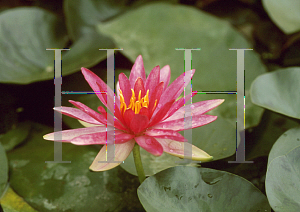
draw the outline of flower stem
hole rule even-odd
[[[142,183],[146,178],[143,167],[140,154],[140,148],[138,144],[136,142],[133,149],[133,155],[136,169],[139,179],[140,183]]]

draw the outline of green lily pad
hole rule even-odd
[[[0,168],[1,166],[0,173],[0,199],[2,195],[6,188],[8,179],[8,164],[7,160],[6,153],[3,147],[0,142]]]
[[[168,212],[195,211],[202,211],[217,212],[222,211],[226,212],[239,211],[249,212],[258,211],[271,211],[267,198],[254,186],[248,181],[243,178],[227,172],[204,168],[178,166],[163,171],[146,179],[138,188],[138,196],[146,211],[153,212],[164,211]]]
[[[6,151],[8,151],[12,149],[16,146],[23,142],[27,137],[29,133],[31,126],[32,125],[28,122],[24,122],[22,123],[18,123],[16,127],[7,132],[7,133],[0,135],[0,141],[3,147]]]
[[[263,0],[262,2],[265,9],[270,17],[274,22],[281,30],[287,34],[290,34],[296,32],[300,30],[300,19],[299,15],[300,3],[299,1],[291,0],[279,0],[275,1],[269,0]]]
[[[300,67],[290,67],[292,68],[280,69],[263,75],[258,77],[252,84],[251,89],[251,94],[252,102],[260,106],[274,111],[294,118],[300,119],[300,112],[299,107],[300,103],[300,99],[295,97],[299,95]]]
[[[125,55],[133,62],[140,53],[143,57],[146,71],[148,74],[154,66],[158,65],[163,66],[169,64],[172,72],[171,81],[178,77],[184,70],[184,51],[175,51],[175,48],[201,48],[201,51],[192,51],[193,55],[192,67],[196,69],[192,82],[193,90],[198,91],[232,91],[236,90],[236,85],[237,55],[236,51],[229,51],[230,48],[249,48],[247,41],[226,22],[191,7],[161,3],[153,3],[129,12],[112,20],[98,25],[99,32],[112,37],[119,48],[125,48],[121,53]],[[245,65],[246,75],[245,79],[246,107],[246,128],[252,127],[258,124],[262,115],[263,109],[253,105],[250,99],[249,92],[251,82],[259,75],[266,71],[257,54],[252,51],[245,51]],[[226,119],[234,125],[236,121],[236,98],[235,94],[221,94],[212,96],[212,99],[222,98],[226,100],[222,105],[213,110],[211,114],[221,116]],[[221,129],[223,129],[218,135],[216,141],[224,140],[227,126],[222,125]],[[193,143],[201,142],[204,146],[210,142],[199,137],[193,136]],[[208,99],[207,95],[198,95],[192,98],[194,102]],[[221,158],[221,155],[213,155],[219,158]],[[230,144],[225,148],[232,148]],[[194,128],[193,133],[198,130]],[[234,153],[234,149],[230,152]],[[218,146],[225,146],[221,144]]]
[[[300,199],[299,195],[300,191],[300,157],[299,159],[300,151],[300,127],[291,129],[285,133],[277,140],[272,149],[269,156],[268,162],[268,166],[266,178],[266,191],[271,207],[276,211],[280,212],[297,211],[300,207]]]
[[[3,208],[4,212],[21,212],[19,211],[26,212],[36,212],[36,210],[34,209],[24,201],[24,199],[19,196],[9,187],[7,191],[1,200],[1,205]]]
[[[68,38],[62,21],[53,14],[45,10],[34,7],[20,7],[18,8],[10,9],[5,11],[0,14],[0,63],[2,64],[2,68],[0,72],[0,82],[7,83],[15,83],[24,84],[53,78],[54,68],[53,70],[54,53],[46,50],[48,48],[64,48],[68,40]]]
[[[138,178],[127,173],[119,167],[113,169],[105,172],[93,172],[89,171],[89,167],[99,150],[93,146],[77,146],[70,144],[63,144],[62,150],[63,152],[62,157],[64,161],[71,161],[71,163],[45,163],[45,161],[52,161],[54,156],[54,146],[53,142],[43,140],[42,136],[52,131],[52,129],[41,125],[35,124],[32,130],[31,139],[24,145],[8,153],[9,162],[11,171],[10,180],[10,185],[16,192],[20,196],[33,207],[42,212],[45,211],[141,211],[143,210],[137,198],[136,189],[138,185]]]

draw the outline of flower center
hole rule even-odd
[[[131,88],[132,94],[132,98],[131,96],[130,102],[128,108],[125,102],[123,94],[121,90],[122,89],[119,89],[120,93],[120,109],[123,115],[127,109],[131,109],[136,113],[134,114],[139,114],[140,111],[142,107],[148,108],[149,104],[149,89],[148,89],[146,94],[142,99],[141,96],[141,89],[139,92],[138,99],[136,99],[134,90],[132,89]]]

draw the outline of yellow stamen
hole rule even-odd
[[[119,88],[120,94],[120,109],[123,115],[127,109],[131,109],[137,114],[139,113],[142,107],[148,108],[149,104],[149,91],[148,89],[146,94],[142,99],[141,96],[141,90],[139,91],[138,100],[136,100],[135,93],[133,89],[131,89],[132,93],[132,98],[131,96],[130,102],[128,108],[127,108],[122,91]],[[155,104],[156,106],[156,102],[157,102],[156,100]]]

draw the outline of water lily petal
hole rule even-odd
[[[151,121],[148,127],[150,127],[156,124],[161,121],[164,116],[166,115],[169,110],[171,106],[174,102],[176,100],[171,100],[171,101],[167,103],[161,108],[157,108],[158,112],[151,118]]]
[[[57,107],[53,108],[54,110],[70,117],[78,119],[83,121],[89,123],[97,125],[101,125],[103,124],[86,113],[82,111],[81,110],[76,108],[68,107],[60,106],[62,107]]]
[[[146,80],[146,76],[144,67],[143,60],[141,55],[139,55],[136,60],[131,70],[130,76],[129,79],[131,86],[131,88],[134,88],[135,82],[139,76],[143,81],[144,83]]]
[[[184,82],[184,77],[185,73],[184,73],[180,75],[176,80],[172,82],[170,86],[165,90],[164,91],[161,96],[161,100],[159,104],[161,107],[165,104],[171,100],[176,100],[180,95],[183,92],[184,88],[189,82]],[[195,69],[192,69],[191,71],[191,75],[192,77],[195,72]],[[155,115],[155,112],[154,113]]]
[[[136,141],[133,139],[123,144],[115,144],[115,156],[114,160],[105,162],[106,160],[106,145],[103,146],[97,155],[95,159],[89,168],[93,171],[105,171],[113,168],[121,164],[113,161],[117,161],[124,161],[129,155],[133,148]]]
[[[96,112],[87,106],[80,102],[75,101],[71,100],[69,100],[70,103],[77,107],[84,112],[101,123],[105,125],[107,124],[107,119],[103,115]]]
[[[156,156],[160,156],[163,152],[163,148],[161,144],[154,138],[150,136],[146,136],[147,135],[143,136],[139,136],[134,138],[137,143],[144,149],[150,153]]]
[[[77,121],[85,127],[90,127],[103,126],[107,126],[105,125],[101,125],[103,124],[99,125],[92,124],[79,120]]]
[[[132,120],[130,125],[130,129],[135,133],[138,133],[142,131],[148,126],[149,122],[149,120],[147,116],[138,114],[135,114],[135,115]]]
[[[115,135],[105,132],[100,132],[91,134],[87,134],[79,136],[74,138],[70,141],[72,144],[79,145],[89,145],[102,144],[106,144],[107,140],[108,140],[107,135],[109,135],[109,139],[111,140],[115,139],[114,143],[117,144],[125,143],[126,142],[132,139],[133,139],[134,135],[129,134],[116,130],[115,131]]]
[[[182,158],[190,159],[200,161],[205,162],[213,160],[213,157],[209,155],[209,154],[195,146],[187,142],[184,143],[168,139],[166,139],[156,138],[156,139],[163,147],[163,151],[171,155],[176,156]],[[186,158],[185,155],[184,146],[185,146],[190,150],[191,148],[192,152],[187,152],[186,154]],[[192,158],[191,156],[192,154]]]
[[[142,98],[146,95],[146,91],[145,89],[143,80],[139,77],[138,79],[137,77],[137,79],[134,86],[134,90],[136,98],[138,98],[139,94],[139,91],[141,91],[141,98]]]
[[[155,100],[157,100],[156,106],[157,106],[160,100],[160,98],[162,94],[164,87],[164,82],[160,82],[156,87],[152,93],[150,98],[153,100],[149,102],[149,106],[148,107],[150,111],[149,110],[150,114],[150,118],[155,110],[155,108],[153,108],[155,104]]]
[[[170,66],[168,65],[164,66],[160,71],[160,81],[164,82],[164,90],[168,87],[170,80],[171,73]]]
[[[131,122],[133,119],[133,118],[135,115],[134,111],[132,109],[128,109],[124,112],[123,116],[124,114],[124,120],[126,124],[126,126],[130,128]]]
[[[132,95],[130,82],[129,81],[127,77],[124,73],[120,73],[122,74],[119,74],[119,85],[124,97],[125,102],[128,108],[130,101],[130,99]]]
[[[113,128],[111,127],[102,126],[99,126],[95,127],[82,128],[67,130],[56,132],[47,134],[42,137],[46,140],[59,141],[69,141],[74,138],[82,135],[96,133],[101,132],[105,132],[108,130],[113,130]],[[61,135],[61,140],[57,139],[55,139],[55,133],[59,136]]]
[[[205,125],[214,121],[217,119],[217,116],[207,115],[198,115],[192,117],[192,124],[190,124],[191,120],[189,119],[182,118],[169,121],[163,121],[151,127],[154,129],[167,129],[177,131],[181,131],[193,128],[196,128]],[[187,123],[187,125],[191,125],[193,127],[189,128],[184,128],[185,123]]]
[[[114,126],[118,129],[123,130],[128,130],[119,120],[114,118],[110,113],[107,113],[105,109],[101,106],[100,106],[97,108],[100,113],[107,119],[108,117],[108,120],[114,120],[114,122],[113,123],[109,122],[110,124],[110,125]]]
[[[190,107],[192,112],[192,113],[193,118],[194,116],[201,115],[213,109],[218,106],[224,102],[224,99],[212,99],[214,100],[209,100],[193,103],[194,104],[184,106],[179,109],[169,117],[163,121],[169,121],[181,118],[184,118],[185,111],[187,107]]]
[[[181,134],[177,132],[172,130],[156,129],[150,129],[146,131],[145,134],[146,135],[157,138],[161,138],[170,139],[182,142],[188,141]]]
[[[146,80],[145,87],[146,92],[149,88],[149,100],[150,102],[153,101],[151,98],[152,97],[151,95],[152,93],[155,89],[158,84],[159,84],[160,80],[160,68],[161,67],[157,66],[153,68]],[[155,101],[155,99],[153,100]]]

